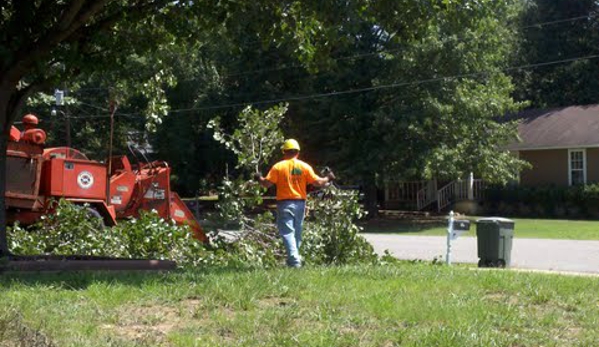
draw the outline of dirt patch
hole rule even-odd
[[[6,313],[2,312],[2,316],[0,316],[0,347],[17,347],[21,346],[42,347],[52,347],[56,346],[41,330],[35,329],[26,324],[25,323],[21,315],[15,312],[10,312]]]
[[[117,323],[113,324],[104,324],[102,328],[113,333],[117,336],[123,339],[158,343],[162,342],[167,335],[174,330],[179,328],[185,324],[195,313],[201,305],[200,299],[186,299],[173,306],[167,305],[150,305],[138,307],[127,306],[120,309]]]
[[[483,301],[488,301],[501,303],[505,303],[509,305],[518,305],[519,303],[518,297],[516,296],[501,292],[493,292],[495,293],[490,293],[486,294],[483,298]]]
[[[291,300],[292,299],[273,297],[267,297],[269,298],[265,298],[258,301],[258,306],[261,307],[265,308],[274,307],[279,307],[281,308],[289,306],[295,304],[295,301]]]

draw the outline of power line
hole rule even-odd
[[[104,111],[108,113],[111,111],[107,108],[100,106],[84,102],[80,101],[77,101],[78,104],[93,108],[97,110]],[[115,113],[115,116],[128,117],[135,116],[134,114],[126,113]],[[108,117],[109,117],[109,115],[105,115]],[[81,111],[81,108],[77,108],[80,109]],[[136,118],[138,117],[133,117]]]
[[[369,87],[352,89],[334,92],[324,93],[317,93],[272,99],[243,102],[233,103],[222,105],[216,105],[200,107],[176,109],[169,111],[169,114],[221,109],[243,107],[250,105],[258,105],[271,104],[292,101],[301,101],[305,100],[355,94],[379,90],[397,88],[407,86],[413,86],[455,79],[488,75],[493,73],[536,68],[539,67],[555,65],[585,60],[599,59],[599,55],[590,55],[588,56],[578,57],[538,63],[509,67],[492,71],[483,71],[439,77],[381,85]],[[143,117],[143,114],[135,113],[133,114],[117,114],[114,116],[136,118]],[[82,116],[79,118],[106,118],[110,115],[97,115],[95,116]]]
[[[540,23],[524,26],[519,28],[521,29],[538,28],[544,26],[569,22],[585,19],[589,19],[593,18],[593,15],[589,14],[589,15],[574,17],[570,18],[551,21]]]
[[[238,103],[191,108],[170,110],[169,113],[179,113],[230,108],[243,107],[249,105],[257,105],[270,104],[291,101],[297,101],[353,94],[385,89],[389,89],[407,86],[413,86],[455,79],[488,75],[494,73],[501,71],[505,72],[510,71],[536,68],[539,67],[555,65],[585,60],[599,59],[599,55],[590,55],[586,56],[538,63],[509,67],[492,71],[485,71],[460,74],[449,76],[438,77],[413,81],[408,81],[376,86],[325,93],[317,93],[305,95],[294,96],[283,98],[253,101]]]

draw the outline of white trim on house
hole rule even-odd
[[[508,148],[509,151],[525,151],[544,150],[553,150],[566,149],[570,149],[573,147],[563,146],[548,146],[546,147],[525,147],[519,148],[521,147]],[[588,149],[599,148],[599,144],[593,144],[591,145],[576,146],[575,148],[578,149]]]
[[[573,149],[568,149],[568,183],[571,187],[573,185],[572,178],[572,161],[571,154],[579,152],[582,153],[582,164],[583,180],[583,184],[587,184],[587,161],[586,148],[577,148]]]

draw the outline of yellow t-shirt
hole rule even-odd
[[[289,159],[287,160],[282,160],[274,165],[266,176],[266,180],[272,183],[276,186],[276,200],[305,200],[307,197],[306,186],[313,183],[319,178],[314,172],[313,168],[308,164],[298,159]]]

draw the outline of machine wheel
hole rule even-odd
[[[95,230],[101,231],[105,229],[106,227],[106,223],[105,225],[104,219],[97,209],[92,206],[81,206],[82,209],[84,209],[89,219],[92,223],[93,226]]]

